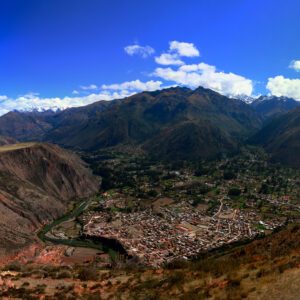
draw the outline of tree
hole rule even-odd
[[[158,194],[156,190],[149,190],[151,191],[147,191],[149,192],[147,193],[149,197],[156,197]]]
[[[228,195],[231,196],[239,196],[241,194],[241,190],[238,188],[233,188],[229,190]]]
[[[223,176],[225,180],[231,180],[235,178],[236,178],[236,176],[234,172],[230,170],[226,170],[228,171],[225,171]]]

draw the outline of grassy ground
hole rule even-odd
[[[0,147],[0,152],[4,152],[16,150],[20,149],[29,148],[37,144],[38,143],[31,142],[29,143],[23,143],[13,144],[5,145]]]

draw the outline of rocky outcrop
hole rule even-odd
[[[8,145],[0,147],[0,251],[10,253],[23,247],[28,245],[37,240],[36,236],[34,232],[43,224],[52,220],[60,216],[66,212],[70,200],[87,197],[96,193],[99,185],[99,179],[93,176],[84,163],[77,155],[70,151],[66,150],[54,145],[38,143],[27,143],[25,144],[18,144]]]

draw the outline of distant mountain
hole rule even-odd
[[[45,111],[22,112],[14,111],[8,113],[0,117],[0,135],[13,137],[21,141],[38,140],[42,140],[44,135],[48,132],[55,129],[60,126],[68,127],[86,120],[95,114],[101,111],[113,103],[115,101],[101,101],[82,107],[66,109],[66,110],[55,112],[49,110]]]
[[[251,96],[243,95],[239,95],[234,97],[236,99],[238,99],[246,103],[246,104],[250,104],[257,99]]]
[[[24,109],[16,110],[18,109],[13,110],[14,112],[27,113],[35,113],[48,114],[52,114],[56,113],[60,111],[62,111],[63,110],[57,107],[52,107],[54,108],[38,108],[28,109]]]
[[[200,88],[193,90],[186,88],[177,87],[153,92],[145,92],[134,95],[111,105],[102,111],[82,122],[71,126],[59,126],[54,130],[49,131],[43,138],[47,141],[54,142],[73,149],[94,150],[115,146],[128,144],[142,147],[153,154],[156,148],[163,151],[165,157],[172,152],[172,157],[208,157],[223,151],[227,152],[232,150],[235,146],[237,141],[245,138],[259,129],[261,125],[261,121],[257,114],[250,106],[239,100],[228,98],[208,89]]]
[[[19,140],[27,140],[36,139],[34,140],[40,139],[47,130],[50,130],[52,126],[51,122],[48,121],[50,117],[46,114],[34,113],[24,113],[13,111],[6,114],[0,118],[0,133],[1,135],[13,137]]]
[[[261,96],[250,104],[253,109],[258,113],[260,114],[264,121],[267,121],[288,111],[299,105],[300,105],[300,101],[297,101],[291,98],[286,97],[266,96]]]
[[[86,150],[95,150],[109,147],[129,144],[142,147],[153,153],[155,145],[164,142],[159,150],[164,151],[164,156],[170,153],[170,146],[173,150],[172,157],[189,157],[188,153],[192,151],[195,155],[193,157],[207,157],[225,151],[231,151],[239,141],[243,140],[260,128],[262,123],[260,116],[248,105],[242,101],[223,96],[211,90],[200,87],[195,90],[182,87],[177,87],[151,92],[145,92],[120,100],[108,101],[102,101],[83,107],[69,109],[55,113],[51,112],[33,112],[29,113],[11,112],[0,118],[0,134],[13,137],[23,141],[34,140],[56,143],[68,148]]]
[[[300,167],[300,106],[298,106],[290,111],[272,120],[255,135],[249,141],[255,144],[264,147],[266,151],[272,155],[272,159],[274,160],[293,167]]]

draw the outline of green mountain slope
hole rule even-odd
[[[155,158],[170,160],[188,160],[205,159],[213,157],[222,152],[233,152],[236,148],[236,144],[232,141],[228,135],[221,131],[218,127],[214,126],[208,122],[194,121],[196,122],[191,121],[187,122],[183,122],[175,126],[163,130],[157,135],[152,138],[143,145],[143,149],[147,151]]]
[[[255,136],[250,139],[250,142],[261,146],[265,148],[268,152],[272,154],[272,158],[276,161],[280,162],[293,167],[300,167],[300,108],[299,106],[285,114],[276,118],[269,123],[258,132]]]
[[[92,150],[124,144],[132,144],[136,145],[141,144],[158,135],[168,134],[168,130],[173,126],[177,126],[183,122],[196,121],[202,121],[197,126],[203,125],[207,122],[223,131],[229,137],[233,139],[243,139],[260,128],[261,120],[251,107],[239,100],[231,99],[209,90],[203,88],[199,88],[194,91],[186,88],[181,88],[177,87],[154,92],[146,92],[135,95],[109,106],[107,109],[94,115],[86,121],[71,128],[60,127],[55,131],[50,132],[45,136],[45,140],[57,143],[67,147],[76,148],[86,150]],[[182,127],[181,130],[187,127]]]

